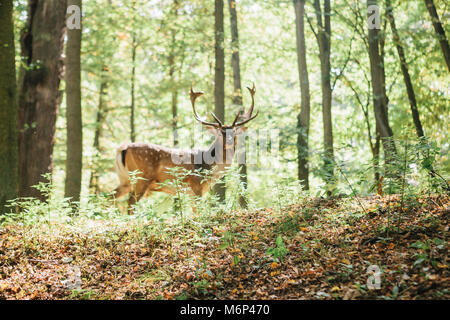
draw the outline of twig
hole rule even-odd
[[[56,260],[49,260],[33,259],[27,259],[28,261],[33,262],[43,263],[56,264],[60,261]]]

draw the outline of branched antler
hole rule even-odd
[[[244,120],[240,122],[237,121],[240,117],[240,112],[238,112],[235,118],[231,127],[225,126],[219,118],[212,112],[211,113],[216,122],[216,123],[206,121],[200,118],[196,111],[195,106],[195,101],[197,97],[201,96],[204,92],[194,92],[192,85],[191,87],[190,96],[193,109],[194,116],[196,120],[200,122],[204,125],[212,126],[219,129],[226,128],[232,128],[241,126],[247,123],[255,118],[259,114],[259,110],[252,118],[252,114],[254,109],[254,97],[256,90],[254,82],[252,88],[247,87],[251,95],[252,101],[251,107],[250,107],[249,111],[242,116]]]
[[[217,119],[215,120],[219,122],[217,123],[208,122],[206,121],[201,119],[197,113],[195,107],[195,102],[196,98],[204,94],[202,93],[204,92],[195,92],[194,93],[193,88],[191,85],[190,96],[191,102],[193,109],[194,116],[196,120],[200,122],[204,125],[207,125],[212,126],[217,128],[221,128],[222,127],[222,123]]]
[[[251,95],[252,101],[251,107],[250,108],[247,113],[246,113],[242,116],[244,119],[244,120],[240,122],[236,122],[239,117],[237,116],[234,122],[233,123],[233,127],[241,126],[252,120],[258,116],[259,112],[259,110],[252,118],[252,114],[254,109],[254,97],[256,90],[254,82],[252,88],[247,87]]]

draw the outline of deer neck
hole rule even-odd
[[[222,175],[225,173],[225,169],[231,165],[233,160],[235,151],[234,148],[230,149],[225,149],[224,138],[218,135],[215,140],[210,146],[207,151],[206,151],[208,155],[212,156],[214,159],[213,166],[216,166],[216,171],[215,169],[214,175]]]

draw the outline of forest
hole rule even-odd
[[[450,192],[449,124],[450,88],[450,2],[441,0],[0,0],[0,300],[416,300],[450,300],[449,244]]]

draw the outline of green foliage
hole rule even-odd
[[[204,147],[203,143],[193,140],[189,132],[194,121],[187,92],[192,82],[205,92],[205,105],[199,105],[200,113],[206,114],[213,103],[213,52],[214,42],[212,4],[204,0],[186,0],[175,10],[172,1],[154,2],[136,1],[134,9],[130,0],[102,1],[84,3],[83,14],[83,45],[82,66],[83,70],[84,176],[94,167],[100,174],[100,190],[111,191],[115,182],[115,175],[109,171],[113,162],[112,150],[129,136],[129,92],[130,88],[132,35],[136,35],[136,131],[138,140],[169,146],[172,144],[171,113],[172,92],[177,91],[178,121],[181,148]],[[280,206],[280,199],[275,195],[283,194],[281,185],[296,179],[296,125],[299,99],[298,78],[295,42],[295,22],[292,3],[275,1],[243,1],[237,1],[242,81],[244,85],[254,80],[258,89],[255,103],[261,115],[251,123],[251,129],[280,129],[280,166],[265,167],[263,162],[257,168],[249,166],[248,190],[240,187],[235,175],[228,182],[229,192],[226,210],[238,209],[238,203],[233,199],[243,193],[253,206]],[[332,4],[332,43],[333,127],[336,164],[323,156],[319,64],[317,54],[308,54],[311,91],[311,119],[309,161],[310,165],[311,195],[326,196],[323,180],[329,172],[323,163],[342,168],[343,175],[335,170],[332,191],[334,195],[365,195],[376,191],[377,186],[372,177],[374,169],[384,175],[383,152],[379,166],[374,166],[368,138],[375,142],[375,121],[371,108],[370,70],[365,41],[365,22],[360,13],[365,11],[365,2],[348,0]],[[408,139],[410,146],[407,175],[418,182],[417,190],[425,184],[418,181],[426,180],[433,192],[440,192],[443,180],[448,179],[450,168],[445,120],[448,116],[447,75],[439,46],[433,36],[432,25],[423,17],[427,15],[424,3],[416,2],[412,4],[399,2],[395,13],[400,35],[405,46],[409,69],[415,87],[421,119],[428,138],[421,143],[414,140],[415,133],[409,130]],[[385,55],[386,77],[389,99],[389,118],[398,143],[403,143],[404,139],[399,137],[405,127],[411,128],[412,122],[409,107],[399,73],[398,60],[390,32],[386,29]],[[65,153],[65,105],[63,102],[58,120],[54,159],[55,163],[54,180],[58,191],[62,190]],[[101,78],[107,78],[108,89],[105,96],[105,119],[99,154],[92,146],[96,122]],[[20,50],[20,31],[26,18],[26,1],[15,1],[16,50]],[[231,66],[226,65],[226,117],[231,117],[237,109],[231,104],[232,94]],[[225,9],[225,55],[230,58],[232,50],[228,14]],[[318,50],[313,32],[306,27],[306,42],[310,53]],[[384,181],[384,192],[400,192],[402,184],[394,181]],[[363,110],[367,110],[372,128],[372,136],[368,137]],[[87,179],[83,179],[83,201],[88,201]],[[432,167],[443,179],[437,177],[427,178],[427,173]],[[312,6],[307,3],[306,11],[309,17],[313,12]],[[444,10],[442,3],[437,2],[438,10]],[[399,151],[399,164],[403,156]],[[248,103],[244,94],[244,106]]]
[[[285,256],[289,253],[289,250],[285,247],[282,236],[278,235],[275,242],[275,247],[268,249],[266,253],[274,258],[272,259],[277,262],[281,262]]]
[[[416,241],[410,244],[411,248],[419,249],[419,252],[413,253],[413,257],[415,260],[413,266],[422,266],[427,263],[430,263],[434,268],[438,268],[437,267],[438,260],[434,259],[432,254],[432,250],[446,250],[446,241],[439,238],[432,239],[428,239],[425,241]]]

